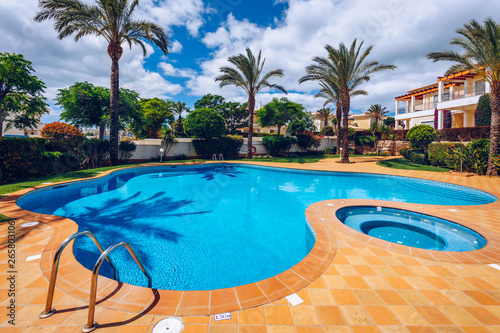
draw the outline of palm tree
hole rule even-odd
[[[459,46],[463,48],[464,52],[460,54],[454,51],[432,52],[427,54],[427,58],[435,62],[440,61],[451,61],[456,63],[449,68],[445,75],[460,71],[469,70],[476,72],[488,82],[491,88],[489,100],[491,111],[490,142],[487,176],[498,175],[498,171],[495,167],[492,157],[498,155],[499,142],[500,138],[500,25],[496,23],[492,18],[486,18],[483,25],[472,19],[461,28],[457,29],[456,32],[459,36],[452,39],[450,44]]]
[[[323,107],[323,108],[317,111],[318,117],[319,115],[320,120],[323,120],[325,128],[327,125],[328,127],[328,122],[332,117],[332,112],[331,108],[327,107]]]
[[[222,74],[215,78],[215,82],[220,81],[220,88],[229,85],[233,85],[242,88],[248,95],[249,128],[247,150],[246,158],[252,158],[252,147],[253,125],[255,102],[255,97],[258,92],[265,87],[277,89],[287,94],[286,90],[280,85],[268,83],[268,80],[273,77],[284,77],[283,69],[275,69],[270,71],[264,75],[262,73],[263,67],[265,63],[265,59],[261,60],[261,50],[256,59],[248,47],[245,54],[241,54],[229,57],[228,61],[236,67],[221,67],[220,70]],[[262,74],[262,79],[260,79]]]
[[[145,20],[134,21],[131,17],[134,10],[138,4],[138,0],[95,0],[95,4],[91,5],[79,0],[40,0],[38,5],[41,9],[34,18],[37,22],[51,19],[55,20],[54,27],[58,34],[59,40],[74,34],[75,42],[86,35],[94,35],[102,37],[108,42],[107,52],[112,61],[111,70],[110,125],[110,158],[112,165],[116,165],[118,161],[118,136],[119,124],[118,120],[119,108],[119,60],[123,52],[122,44],[126,42],[131,48],[133,44],[139,45],[142,49],[145,57],[147,53],[144,41],[145,40],[158,46],[164,54],[168,54],[169,43],[165,30],[156,24]]]
[[[375,123],[379,124],[379,122],[385,114],[388,114],[389,112],[390,111],[386,110],[386,107],[382,107],[381,104],[375,104],[370,106],[366,113],[370,115],[375,121]]]
[[[339,48],[336,49],[329,45],[324,46],[328,53],[328,58],[318,57],[313,58],[314,64],[306,67],[307,75],[298,80],[300,83],[311,80],[329,83],[335,85],[340,92],[343,117],[342,122],[342,143],[343,147],[341,162],[345,163],[349,163],[348,144],[348,118],[350,107],[350,98],[359,95],[367,95],[367,91],[356,89],[363,83],[370,80],[370,75],[383,70],[397,68],[393,65],[380,64],[376,61],[364,62],[374,46],[369,46],[364,52],[360,54],[363,41],[357,45],[357,39],[355,39],[348,50],[344,43],[340,43]]]
[[[182,133],[183,132],[182,121],[182,115],[181,117],[182,112],[186,111],[189,112],[189,110],[190,109],[186,108],[186,103],[183,103],[179,101],[177,103],[173,103],[171,110],[171,111],[174,115],[178,115],[178,121],[176,125],[176,130],[174,130],[178,133]]]

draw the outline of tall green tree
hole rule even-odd
[[[248,94],[248,110],[249,128],[246,158],[252,158],[253,121],[255,105],[255,95],[264,88],[273,88],[281,91],[287,93],[285,89],[281,86],[276,84],[271,84],[268,80],[273,77],[284,77],[283,69],[275,69],[263,74],[263,68],[265,63],[265,59],[261,60],[261,52],[260,50],[257,59],[253,54],[249,48],[246,48],[246,55],[240,54],[228,58],[228,61],[235,67],[225,67],[219,68],[222,74],[215,78],[215,82],[220,82],[220,88],[229,85],[233,85],[242,89]]]
[[[39,123],[41,114],[47,113],[47,107],[46,98],[41,95],[46,87],[40,78],[33,75],[34,70],[31,62],[25,59],[22,55],[6,53],[0,53],[0,137],[3,137],[3,124],[6,123],[5,129],[7,130],[13,127],[20,129],[34,127]]]
[[[289,101],[286,97],[280,98],[282,99],[275,98],[261,109],[257,111],[258,122],[261,126],[265,127],[278,126],[278,135],[280,135],[281,127],[287,124],[294,119],[300,119],[305,115],[304,111],[304,107],[300,104]]]
[[[130,128],[131,132],[138,138],[158,138],[162,135],[161,131],[164,125],[170,125],[175,119],[172,110],[174,102],[162,100],[158,98],[151,99],[141,99],[139,102],[139,116],[133,119]]]
[[[306,67],[307,75],[299,79],[300,83],[311,80],[317,81],[335,86],[340,92],[343,117],[342,122],[343,131],[342,132],[342,151],[341,162],[345,163],[349,163],[348,140],[348,117],[350,109],[350,101],[353,96],[369,94],[364,90],[358,89],[361,84],[370,80],[370,75],[376,72],[389,69],[394,69],[397,67],[393,65],[380,64],[376,61],[367,61],[367,58],[373,48],[371,45],[361,53],[363,42],[357,43],[357,39],[354,39],[349,49],[344,43],[340,43],[338,49],[328,45],[324,46],[328,53],[328,57],[314,57],[312,65]]]
[[[118,165],[119,117],[119,61],[123,52],[122,44],[127,43],[131,48],[134,43],[142,48],[145,57],[147,53],[145,43],[147,41],[159,47],[164,54],[168,54],[169,42],[165,30],[155,23],[144,20],[133,20],[132,15],[138,4],[138,0],[95,0],[95,5],[90,5],[83,1],[77,0],[39,0],[40,11],[35,16],[35,21],[40,22],[45,20],[54,19],[54,27],[58,34],[59,40],[74,34],[75,42],[86,35],[94,35],[102,37],[108,42],[107,52],[111,59],[111,80],[110,89],[111,93],[110,104],[110,158],[112,165]]]
[[[70,87],[58,90],[58,93],[55,99],[57,105],[61,106],[63,110],[60,115],[60,119],[80,128],[83,127],[99,127],[99,139],[103,140],[106,126],[105,114],[109,111],[109,93],[106,93],[105,88],[101,87],[97,87],[88,82],[77,82]]]
[[[216,111],[224,118],[226,133],[232,135],[241,133],[240,129],[248,126],[248,118],[247,103],[241,104],[237,102],[227,102],[223,96],[207,94],[193,104],[195,109],[204,108],[214,109]]]
[[[63,110],[60,115],[60,119],[78,127],[95,127],[99,128],[99,139],[104,139],[105,130],[109,125],[110,103],[110,92],[108,88],[97,86],[85,81],[86,82],[77,82],[70,87],[58,90],[59,92],[55,99],[57,105],[61,106]],[[126,123],[130,122],[132,118],[136,117],[139,97],[138,93],[132,90],[120,88],[120,102],[119,111],[120,127],[124,128]]]
[[[499,174],[493,162],[493,156],[497,156],[498,152],[500,136],[500,25],[491,18],[486,18],[482,25],[474,19],[455,31],[459,36],[453,38],[450,44],[458,46],[463,49],[462,54],[454,51],[431,52],[427,54],[427,58],[435,62],[440,61],[450,61],[456,63],[447,70],[445,76],[459,71],[470,70],[479,74],[489,84],[491,89],[489,101],[491,112],[490,143],[487,175],[491,176]]]
[[[386,107],[382,107],[381,104],[374,104],[370,106],[366,112],[368,114],[374,119],[375,123],[379,124],[380,126],[380,121],[382,118],[384,116],[389,113],[389,112]]]

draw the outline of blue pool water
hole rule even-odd
[[[169,166],[138,168],[116,171],[100,179],[78,182],[34,191],[20,198],[16,203],[22,208],[36,212],[68,217],[78,223],[80,231],[89,230],[95,233],[105,248],[122,241],[129,242],[153,277],[153,287],[161,289],[184,290],[204,290],[231,287],[258,281],[279,274],[302,260],[313,247],[315,239],[305,219],[305,207],[320,200],[345,198],[373,199],[444,205],[477,205],[497,201],[494,196],[473,189],[430,181],[391,176],[349,173],[305,171],[241,165],[206,165],[194,166]],[[146,286],[147,281],[125,250],[119,249],[110,255],[119,272],[118,280],[132,284]],[[86,267],[92,268],[99,254],[90,239],[80,238],[74,246],[75,257]],[[113,277],[110,267],[105,261],[101,269],[103,275]]]
[[[486,240],[478,233],[466,227],[446,220],[431,216],[403,210],[383,207],[363,206],[355,206],[353,207],[346,207],[338,210],[336,214],[339,219],[347,226],[371,236],[399,244],[414,247],[431,250],[446,251],[457,251],[455,252],[478,250],[486,245]]]

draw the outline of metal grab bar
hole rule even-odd
[[[84,231],[82,232],[76,233],[67,238],[59,247],[56,252],[54,256],[51,273],[48,290],[46,304],[45,309],[39,316],[41,319],[49,317],[55,313],[56,311],[52,306],[55,287],[60,257],[63,251],[68,244],[74,239],[80,236],[87,236],[91,238],[102,254],[104,252],[103,248],[97,240],[95,234],[90,231]],[[109,259],[108,261],[114,270],[114,267]]]
[[[148,287],[151,288],[152,286],[152,281],[150,276],[144,268],[142,264],[137,256],[128,243],[124,242],[119,243],[111,246],[103,252],[99,258],[94,266],[92,274],[91,283],[91,287],[89,303],[89,307],[88,320],[86,325],[82,328],[82,332],[86,333],[91,332],[97,328],[98,324],[97,322],[94,322],[94,318],[96,301],[97,286],[98,278],[98,274],[101,264],[114,249],[121,246],[125,247],[136,262],[139,267],[143,272],[148,279]]]
[[[212,157],[212,161],[216,162],[217,160],[217,155],[214,153]]]
[[[224,161],[223,155],[221,152],[219,155],[219,161]]]

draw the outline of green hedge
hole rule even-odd
[[[423,150],[411,148],[402,148],[400,151],[401,155],[406,159],[414,163],[421,164],[427,164],[427,160]]]
[[[267,136],[263,138],[262,143],[267,149],[269,155],[274,156],[281,156],[290,150],[293,144],[297,143],[296,139],[292,137],[278,136]]]
[[[336,153],[337,149],[336,147],[326,147],[324,153],[327,154],[332,154],[332,155]]]
[[[46,139],[38,138],[26,138],[4,137],[0,139],[0,184],[10,183],[30,178],[43,176],[47,169],[46,160],[44,156]]]
[[[478,126],[474,127],[452,128],[437,130],[437,138],[441,141],[470,141],[476,139],[489,139],[490,135],[490,126]]]
[[[197,154],[204,158],[211,158],[215,153],[217,157],[222,153],[225,158],[238,156],[241,148],[243,144],[243,136],[230,136],[224,136],[217,139],[192,140],[193,146]]]

